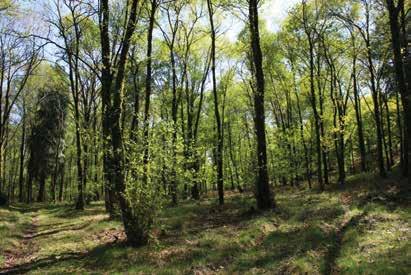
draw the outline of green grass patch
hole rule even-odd
[[[16,206],[17,207],[0,208],[0,267],[2,267],[5,263],[6,254],[10,253],[12,250],[19,249],[20,243],[24,236],[24,231],[31,223],[31,217],[29,214],[25,214],[21,212],[21,208]]]
[[[29,273],[38,274],[106,273],[115,274],[129,273],[146,274],[208,274],[212,273],[229,274],[324,274],[329,267],[343,274],[409,274],[411,269],[409,264],[410,252],[410,207],[403,202],[397,203],[394,193],[388,195],[372,188],[373,184],[360,185],[361,181],[371,179],[367,173],[349,180],[345,188],[328,187],[328,192],[285,187],[276,188],[277,209],[261,213],[253,209],[255,203],[252,194],[227,194],[225,206],[219,207],[214,198],[206,198],[198,202],[192,201],[183,202],[177,207],[166,208],[161,211],[152,233],[152,238],[148,246],[137,248],[126,247],[122,241],[124,237],[121,222],[117,220],[110,220],[102,203],[91,204],[83,211],[77,211],[67,205],[45,207],[39,206],[34,213],[24,214],[17,211],[2,210],[1,214],[21,228],[13,229],[11,223],[2,221],[0,232],[14,232],[1,239],[3,243],[7,242],[9,247],[19,240],[12,235],[23,230],[34,214],[38,219],[37,231],[33,241],[36,248],[33,254],[35,264]],[[49,260],[45,265],[42,259]],[[390,184],[389,190],[395,190]]]

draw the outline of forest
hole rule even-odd
[[[360,274],[411,274],[411,3],[406,0],[0,0],[0,274]]]

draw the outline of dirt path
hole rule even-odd
[[[341,193],[340,200],[345,210],[344,218],[336,229],[334,233],[334,237],[333,242],[329,248],[327,254],[326,254],[324,274],[339,274],[340,272],[336,262],[340,255],[343,244],[343,239],[345,234],[350,228],[355,227],[362,218],[368,214],[365,210],[350,216],[349,209],[351,205],[352,207],[353,199],[350,193]]]
[[[57,224],[51,224],[45,223],[48,217],[39,218],[41,212],[28,211],[25,215],[29,216],[31,220],[23,229],[23,233],[15,247],[9,250],[4,252],[4,264],[0,269],[0,274],[23,274],[31,271],[37,268],[45,267],[68,260],[78,260],[87,257],[91,250],[67,251],[54,252],[46,255],[39,255],[43,243],[52,242],[53,238],[48,237],[59,232],[84,229],[89,224],[82,224],[78,225],[68,220],[57,225],[57,227],[53,228]],[[87,238],[92,238],[97,245],[113,245],[124,240],[124,233],[114,230],[105,230],[105,231],[91,235]]]
[[[24,234],[21,239],[17,246],[12,250],[5,252],[5,262],[4,266],[0,270],[0,274],[8,274],[10,270],[11,270],[16,266],[33,261],[35,259],[34,254],[38,249],[38,248],[34,242],[33,238],[37,232],[37,230],[39,223],[39,218],[35,211],[32,215],[30,225],[24,230]]]
[[[365,214],[363,211],[362,213],[358,214],[346,219],[341,223],[340,227],[336,230],[335,235],[334,243],[329,249],[326,261],[325,274],[339,274],[339,270],[337,264],[336,266],[336,261],[340,254],[341,248],[342,248],[344,235],[348,229],[356,225],[358,222]]]

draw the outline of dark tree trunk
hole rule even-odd
[[[374,118],[376,125],[377,158],[378,164],[379,173],[381,177],[386,177],[386,173],[384,165],[383,150],[383,138],[381,121],[381,117],[379,100],[378,91],[376,87],[375,80],[374,68],[372,59],[372,55],[370,47],[371,47],[369,43],[366,43],[367,50],[368,66],[369,71],[370,75],[372,97],[374,106]]]
[[[22,126],[22,131],[20,147],[20,157],[19,178],[19,202],[23,202],[24,200],[24,167],[25,149],[26,129],[26,122],[25,105],[25,101],[23,96],[23,105]]]
[[[249,23],[251,39],[251,48],[253,60],[253,72],[255,80],[254,103],[254,107],[255,115],[254,119],[255,125],[255,131],[257,139],[257,161],[258,165],[257,170],[256,195],[257,205],[259,209],[269,209],[275,206],[273,195],[270,189],[267,167],[267,151],[266,144],[265,121],[264,94],[265,85],[264,80],[262,53],[260,45],[258,13],[258,0],[249,0]]]
[[[325,142],[321,141],[325,139],[325,124],[323,119],[324,115],[324,99],[323,88],[321,82],[322,77],[321,76],[321,57],[320,53],[321,45],[322,44],[318,43],[318,49],[316,62],[317,72],[316,78],[317,82],[317,86],[319,99],[319,108],[320,114],[318,119],[319,121],[321,138],[320,139],[322,155],[323,170],[324,178],[324,184],[328,185],[329,183],[329,179],[328,150],[327,146]]]
[[[304,153],[305,174],[308,184],[308,186],[311,190],[312,186],[311,181],[310,160],[308,153],[308,150],[304,135],[304,125],[301,110],[299,95],[297,90],[297,86],[295,73],[293,73],[293,81],[294,89],[296,100],[298,119],[300,136],[303,147]],[[290,58],[291,63],[292,71],[294,71],[294,60]]]
[[[102,62],[103,64],[101,74],[101,81],[102,85],[101,89],[102,99],[102,125],[103,159],[104,182],[105,204],[106,210],[112,218],[115,214],[115,209],[114,205],[115,197],[115,187],[113,181],[113,177],[112,152],[110,142],[110,134],[111,128],[110,123],[111,117],[111,97],[112,77],[110,41],[109,30],[109,6],[107,0],[102,0],[100,4],[100,36],[102,56]]]
[[[317,175],[319,187],[322,192],[324,189],[323,177],[322,168],[322,157],[321,134],[321,126],[320,117],[318,113],[317,106],[317,101],[315,92],[314,77],[315,64],[314,63],[314,43],[313,30],[311,30],[307,23],[306,12],[306,4],[307,3],[303,2],[303,13],[304,29],[308,40],[309,46],[309,57],[310,79],[310,103],[313,111],[315,136],[315,140],[317,160]]]
[[[79,22],[77,22],[75,14],[75,8],[70,8],[71,15],[73,20],[74,36],[75,41],[69,41],[69,39],[64,31],[61,32],[65,44],[69,74],[70,88],[73,99],[74,111],[75,132],[76,144],[76,150],[77,180],[77,189],[78,193],[75,208],[79,210],[84,210],[84,178],[82,160],[83,155],[81,141],[81,128],[79,102],[79,81],[79,62],[78,58],[80,49],[79,50],[80,37]],[[60,27],[64,30],[63,26]]]
[[[33,190],[32,192],[33,186],[33,177],[31,172],[29,170],[28,172],[27,189],[27,193],[26,202],[29,204],[31,204],[33,200]]]
[[[152,89],[152,50],[153,32],[155,20],[155,16],[157,8],[157,0],[151,0],[151,5],[149,21],[149,26],[147,36],[147,52],[146,59],[147,57],[146,72],[145,95],[144,115],[143,132],[144,153],[143,151],[143,170],[144,168],[143,176],[143,180],[146,184],[148,180],[148,172],[147,168],[149,160],[149,130],[150,108],[150,104]]]
[[[77,170],[77,187],[78,191],[76,205],[76,209],[81,210],[85,209],[84,208],[84,178],[82,166],[82,149],[81,145],[80,124],[80,117],[79,108],[78,95],[78,91],[73,91],[75,115],[76,139],[76,152],[77,160],[76,158]]]
[[[240,190],[240,179],[238,169],[237,161],[234,156],[234,151],[232,139],[232,129],[230,121],[227,126],[228,126],[228,139],[229,151],[230,157],[234,172],[237,189]]]
[[[358,53],[357,52],[356,39],[352,29],[348,29],[350,30],[353,51],[352,64],[352,71],[353,89],[353,93],[354,107],[356,120],[358,140],[358,147],[360,155],[360,162],[361,172],[365,172],[367,170],[366,159],[366,152],[364,139],[364,135],[362,119],[361,104],[359,92],[358,88],[357,73],[357,57]]]
[[[354,56],[353,59],[353,67],[352,71],[353,83],[354,105],[356,119],[357,127],[358,143],[360,155],[360,161],[361,171],[364,172],[367,170],[366,161],[366,151],[364,139],[364,135],[362,119],[361,106],[360,98],[358,88],[356,66],[356,56]]]
[[[374,108],[374,118],[376,125],[376,132],[377,154],[377,158],[378,168],[380,176],[384,178],[386,177],[386,173],[384,165],[383,150],[383,138],[381,122],[381,114],[379,100],[379,91],[377,90],[376,83],[375,70],[373,60],[372,46],[370,42],[370,12],[369,7],[367,2],[366,7],[365,13],[366,21],[365,33],[362,29],[361,35],[362,34],[365,43],[366,49],[366,56],[368,64],[367,65],[370,76],[371,91]]]
[[[409,79],[411,77],[410,68],[410,53],[404,58],[408,58],[408,62],[407,59],[404,68],[403,57],[401,53],[401,42],[399,16],[404,9],[404,0],[399,0],[396,7],[393,0],[386,0],[389,17],[394,60],[394,65],[398,88],[401,95],[401,99],[403,107],[404,117],[405,138],[404,139],[404,148],[405,153],[403,169],[403,175],[407,176],[411,168],[411,112],[410,108],[411,104],[411,93],[410,88],[411,84],[408,79],[408,86],[407,88],[406,77]],[[407,52],[407,42],[406,40],[404,46],[406,54]],[[408,31],[408,35],[404,32],[404,37],[409,37],[410,33]],[[409,178],[409,182],[411,182],[410,177]]]
[[[111,108],[111,114],[108,126],[109,126],[111,131],[112,159],[113,175],[112,179],[117,193],[120,205],[123,223],[128,243],[133,246],[138,246],[146,244],[148,240],[148,234],[138,217],[134,215],[133,211],[126,197],[125,170],[123,140],[121,128],[122,104],[122,97],[124,85],[125,72],[129,47],[130,47],[131,38],[135,29],[137,21],[138,0],[134,0],[131,4],[130,11],[130,15],[128,19],[121,50],[116,68],[116,75],[113,90],[113,100]],[[102,0],[100,15],[102,19],[101,25],[107,27],[101,27],[102,37],[108,38],[108,24],[109,6],[107,0]],[[102,40],[102,56],[110,57],[110,49],[109,40],[107,46]],[[110,83],[114,79],[109,70],[106,76]],[[157,5],[156,0],[151,1],[154,10]],[[110,63],[110,58],[104,62]]]
[[[59,175],[60,178],[59,191],[58,199],[61,203],[63,200],[64,185],[65,177],[65,163],[64,163],[60,166]]]
[[[383,95],[383,102],[385,110],[385,114],[387,126],[387,135],[388,141],[387,139],[388,153],[387,155],[389,159],[388,165],[389,169],[394,165],[393,146],[392,143],[392,133],[391,120],[391,116],[388,104],[388,98],[386,94],[384,97]]]
[[[322,154],[321,137],[321,133],[320,120],[317,108],[315,91],[314,84],[314,53],[313,49],[312,42],[310,42],[310,100],[314,115],[314,121],[316,141],[317,164],[317,176],[320,190],[324,190],[323,178],[322,169]]]
[[[46,177],[43,173],[39,178],[39,187],[37,199],[37,202],[45,202],[45,191]]]
[[[177,147],[176,149],[178,123],[177,118],[178,120],[178,110],[177,89],[176,64],[174,54],[175,31],[173,33],[172,42],[170,46],[170,57],[172,69],[172,118],[173,122],[172,145],[172,165],[171,170],[172,168],[171,175],[171,192],[172,202],[175,206],[178,202],[177,193],[177,181],[176,177],[177,153]],[[196,192],[196,190],[193,191]]]
[[[217,89],[216,84],[216,66],[215,57],[216,52],[215,39],[216,41],[214,23],[213,15],[214,17],[214,12],[211,0],[207,0],[207,3],[209,16],[211,32],[211,66],[212,76],[213,90],[214,108],[214,112],[216,123],[216,132],[217,136],[215,157],[216,161],[217,171],[217,180],[219,203],[220,205],[224,204],[224,186],[223,163],[223,145],[222,124],[219,110]]]
[[[400,165],[402,173],[403,172],[406,170],[405,167],[404,154],[405,156],[404,147],[404,141],[405,143],[404,136],[404,130],[402,124],[401,108],[400,104],[399,93],[397,90],[395,97],[396,95],[396,119],[398,131],[399,143],[400,148],[399,149]]]

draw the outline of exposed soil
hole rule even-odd
[[[10,250],[5,252],[5,262],[3,268],[0,269],[0,274],[6,273],[15,266],[33,261],[35,259],[33,255],[38,249],[32,238],[36,235],[39,221],[38,215],[33,214],[30,224],[24,232],[24,234],[21,239],[17,246]]]

